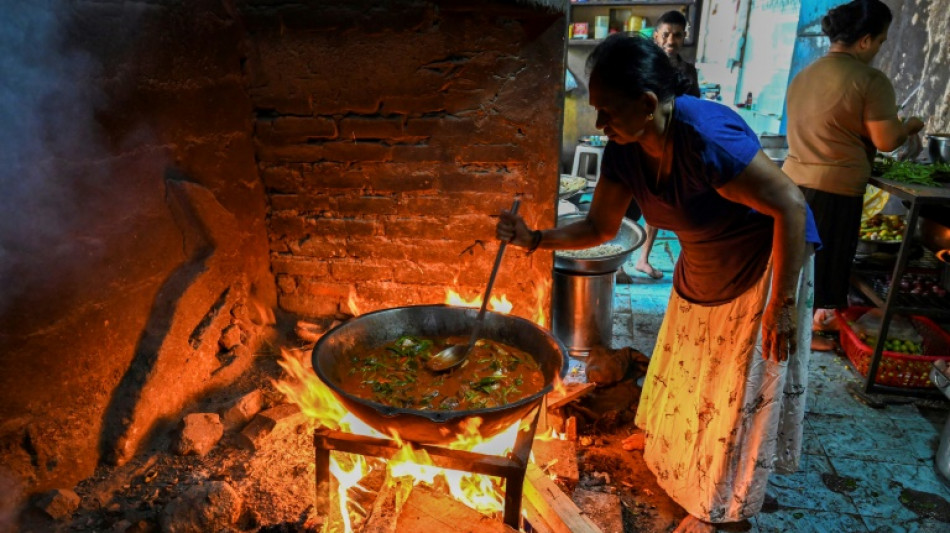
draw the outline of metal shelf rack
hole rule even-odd
[[[908,270],[912,249],[915,244],[915,234],[921,209],[928,206],[950,206],[950,188],[942,187],[914,186],[872,175],[871,184],[907,202],[906,224],[900,248],[890,273],[891,287],[887,287],[886,270],[875,272],[856,269],[852,276],[852,284],[882,310],[879,338],[885,339],[893,316],[899,313],[924,315],[936,318],[950,318],[950,297],[941,298],[929,295],[914,295],[902,292],[896,284]],[[866,394],[882,393],[909,396],[922,396],[941,395],[937,389],[908,389],[875,384],[875,377],[883,355],[884,342],[878,342],[874,348],[863,391]]]

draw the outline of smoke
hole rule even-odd
[[[14,298],[45,276],[49,276],[51,266],[68,262],[80,245],[68,233],[77,226],[80,209],[75,200],[77,187],[88,186],[88,178],[77,163],[94,158],[102,151],[94,115],[97,101],[102,99],[92,82],[101,69],[88,53],[66,47],[63,37],[71,10],[64,0],[34,0],[29,2],[3,1],[0,23],[0,174],[0,277],[0,316]]]

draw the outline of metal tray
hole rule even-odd
[[[631,253],[642,245],[646,237],[645,231],[639,224],[625,217],[616,236],[605,243],[623,246],[623,251],[612,255],[595,258],[577,258],[561,256],[555,252],[554,257],[554,268],[563,271],[584,274],[602,274],[616,271],[629,257]],[[564,215],[557,219],[557,226],[564,226],[585,219],[585,214]]]

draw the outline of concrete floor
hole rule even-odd
[[[770,481],[769,494],[778,501],[750,520],[752,531],[771,532],[950,532],[950,486],[934,469],[934,460],[944,423],[950,415],[950,404],[940,399],[923,400],[906,397],[884,397],[886,407],[874,409],[849,393],[848,384],[863,384],[864,380],[852,367],[846,356],[835,352],[813,352],[810,366],[803,463],[801,471],[791,475],[774,475]],[[672,267],[679,252],[677,240],[670,234],[662,231],[651,255],[651,263],[666,273],[662,280],[651,280],[633,269],[639,251],[623,266],[630,278],[629,283],[617,283],[614,300],[614,331],[613,348],[632,346],[650,355],[671,288]]]

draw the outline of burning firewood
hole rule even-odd
[[[395,533],[397,520],[413,489],[414,481],[411,476],[392,477],[391,473],[387,468],[386,478],[377,496],[367,520],[362,529],[362,533]]]

